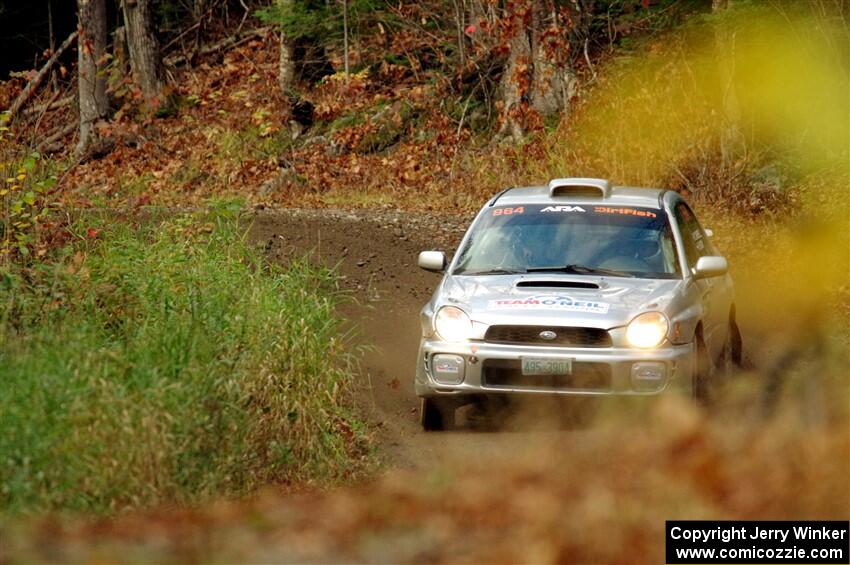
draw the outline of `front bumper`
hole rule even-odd
[[[679,390],[690,395],[695,364],[694,344],[676,345],[667,344],[657,349],[644,351],[627,348],[586,348],[498,344],[476,341],[453,343],[424,338],[420,345],[416,371],[415,386],[417,396],[501,394],[508,393],[589,396],[634,395],[641,396],[654,395],[671,390]],[[571,375],[540,377],[524,376],[521,370],[522,357],[572,360]],[[446,359],[461,366],[456,383],[442,371],[446,369]],[[435,367],[435,360],[440,361],[440,367]]]

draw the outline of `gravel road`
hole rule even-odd
[[[251,239],[264,246],[272,261],[283,263],[306,256],[312,261],[336,268],[342,279],[342,286],[355,299],[341,306],[341,314],[353,325],[358,342],[371,346],[364,358],[359,378],[360,404],[379,430],[380,452],[390,467],[421,468],[445,459],[495,455],[513,451],[552,435],[562,442],[583,441],[588,432],[549,427],[553,410],[540,401],[523,409],[514,421],[513,433],[495,432],[464,424],[465,411],[461,409],[459,430],[449,433],[425,434],[418,425],[418,401],[413,392],[413,371],[419,339],[418,313],[440,280],[439,275],[420,270],[416,263],[418,252],[425,249],[440,249],[453,254],[472,217],[371,209],[358,211],[286,209],[256,212],[251,232]]]

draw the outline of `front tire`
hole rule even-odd
[[[425,432],[451,430],[454,426],[454,421],[455,405],[444,399],[429,397],[422,397],[420,407],[420,422]]]
[[[731,360],[737,368],[743,368],[743,342],[741,333],[736,321],[734,307],[730,315],[729,328],[729,339]]]
[[[696,347],[697,365],[693,383],[694,398],[703,405],[710,406],[714,401],[719,389],[725,384],[727,380],[734,372],[734,367],[740,367],[741,353],[741,337],[733,316],[730,320],[729,330],[721,352],[717,359],[712,359],[701,333],[696,334]]]
[[[704,405],[709,405],[713,394],[715,375],[714,367],[703,338],[701,334],[696,334],[696,368],[693,377],[693,396],[696,401]]]

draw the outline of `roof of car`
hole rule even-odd
[[[531,187],[520,187],[507,189],[490,201],[490,205],[497,205],[501,206],[562,203],[584,203],[602,205],[619,205],[661,208],[661,197],[666,191],[665,189],[617,186],[611,187],[606,197],[602,198],[598,197],[563,194],[551,196],[549,186],[533,186]]]

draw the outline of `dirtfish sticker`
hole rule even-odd
[[[608,312],[609,304],[607,303],[593,301],[577,300],[567,296],[557,295],[544,295],[525,298],[513,298],[493,300],[488,301],[488,309],[508,309],[531,310],[553,310],[604,314]]]

